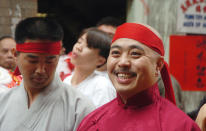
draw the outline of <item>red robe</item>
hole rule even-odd
[[[200,131],[199,127],[197,126],[195,122],[191,119],[183,112],[174,105],[164,98],[160,97],[156,83],[154,86],[134,96],[128,100],[127,104],[123,104],[119,95],[117,98],[110,102],[97,109],[84,118],[84,119],[78,127],[77,131]]]

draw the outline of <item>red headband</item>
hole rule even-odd
[[[58,42],[48,43],[50,42],[46,43],[42,42],[43,43],[39,42],[34,43],[36,42],[33,42],[16,44],[16,50],[20,52],[31,53],[46,53],[56,55],[60,54],[61,47],[61,43],[59,40]],[[14,72],[14,75],[18,75],[17,76],[21,74],[18,67],[17,66]]]
[[[132,23],[127,23],[120,25],[117,29],[113,38],[112,43],[116,40],[120,38],[128,38],[133,39],[142,43],[146,45],[161,55],[164,56],[164,49],[162,40],[148,28],[140,24]]]
[[[162,56],[164,56],[164,48],[162,40],[151,30],[147,27],[143,25],[135,23],[124,23],[118,27],[113,38],[112,43],[116,40],[122,38],[127,38],[135,40],[147,46],[152,49],[156,52],[160,54]],[[170,72],[169,74],[168,66],[166,62],[164,62],[164,65],[162,70],[161,71],[161,75],[164,83],[165,89],[165,97],[169,100],[175,104],[176,103],[175,100],[173,89],[170,77]]]
[[[59,42],[49,43],[42,43],[40,42],[36,43],[30,42],[28,43],[16,44],[16,50],[20,52],[31,53],[47,53],[51,54],[56,55],[60,54],[61,46],[60,40]]]

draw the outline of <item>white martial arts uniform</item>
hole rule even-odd
[[[4,84],[2,85],[7,84],[8,84],[12,82],[12,78],[11,75],[10,75],[8,70],[3,68],[4,67],[0,67],[0,84]]]
[[[71,73],[73,69],[70,69],[67,62],[65,61],[71,57],[68,55],[62,55],[59,57],[59,61],[57,66],[56,71],[59,75],[60,76],[64,76]]]
[[[110,101],[116,97],[116,91],[112,84],[110,80],[109,80],[104,76],[100,75],[95,72],[94,72],[83,81],[79,84],[77,86],[73,86],[79,90],[90,99],[91,99],[96,107],[97,108]],[[73,74],[73,72],[71,75],[65,78],[63,82],[68,84],[72,86],[71,81]]]
[[[11,89],[2,84],[0,84],[0,96],[2,91],[3,92]]]
[[[110,80],[108,75],[107,71],[101,71],[95,70],[95,73],[100,75],[104,76]]]
[[[94,109],[94,106],[90,100],[89,100],[77,90],[63,83],[60,79],[58,75],[55,75],[53,82],[47,87],[46,87],[44,91],[39,94],[32,104],[28,110],[28,97],[22,82],[21,87],[13,88],[9,91],[1,93],[0,98],[0,131],[75,131],[78,125],[84,117]]]

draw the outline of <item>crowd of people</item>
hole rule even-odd
[[[14,38],[10,36],[4,36],[0,38],[0,131],[84,131],[148,131],[152,130],[157,131],[206,131],[206,106],[204,101],[194,112],[196,117],[190,118],[191,116],[182,110],[181,103],[177,97],[181,90],[178,84],[178,89],[174,86],[177,82],[169,72],[167,64],[164,59],[164,45],[160,35],[156,30],[148,25],[139,23],[127,23],[121,20],[111,17],[106,17],[99,21],[96,26],[83,29],[79,36],[70,53],[66,54],[63,45],[64,32],[60,24],[51,18],[35,17],[30,17],[22,20],[16,25]]]

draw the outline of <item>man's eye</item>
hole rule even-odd
[[[33,61],[31,60],[28,62],[34,64],[38,62],[39,61]]]
[[[120,54],[119,51],[113,50],[115,51],[111,51],[112,56],[113,55],[117,55]]]
[[[7,53],[9,51],[5,49],[4,48],[3,53]]]
[[[131,52],[131,56],[137,57],[141,56],[141,53],[137,52]]]
[[[48,63],[46,64],[51,64],[56,62],[57,58],[55,56],[54,58],[50,58],[44,62]]]

